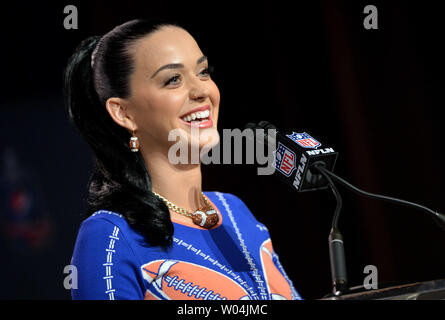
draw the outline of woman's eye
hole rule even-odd
[[[177,84],[179,80],[180,76],[179,75],[175,75],[165,82],[165,85],[173,84]]]
[[[209,76],[211,75],[213,71],[213,68],[214,67],[210,66],[206,68],[199,73],[202,74],[205,76]]]
[[[167,80],[164,84],[164,86],[170,85],[174,85],[179,84],[181,80],[181,76],[179,75],[175,75]],[[200,73],[199,74],[205,77],[210,77],[213,71],[213,67],[211,66],[210,66],[200,71]]]

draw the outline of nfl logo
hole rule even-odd
[[[315,149],[322,145],[321,144],[321,143],[316,140],[308,134],[306,132],[302,133],[296,133],[294,132],[290,135],[285,135],[288,137],[298,144],[299,145],[304,148],[311,148]]]
[[[295,169],[296,167],[296,157],[295,153],[283,145],[279,142],[278,141],[278,146],[277,151],[273,152],[275,159],[275,169],[277,170],[286,176],[289,177]]]

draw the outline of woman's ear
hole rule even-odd
[[[136,131],[137,129],[136,124],[127,112],[127,105],[123,99],[119,98],[113,98],[115,97],[107,99],[106,104],[106,108],[108,112],[114,121],[119,125],[131,131]]]

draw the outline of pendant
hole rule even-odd
[[[219,219],[217,212],[214,208],[205,212],[200,210],[195,211],[192,215],[192,219],[195,224],[207,229],[209,229],[218,223]]]

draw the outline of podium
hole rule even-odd
[[[445,300],[445,279],[439,279],[430,281],[407,284],[403,284],[384,288],[366,290],[363,286],[352,288],[344,294],[339,296],[331,295],[326,296],[319,300]]]

